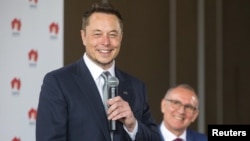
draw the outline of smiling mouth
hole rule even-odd
[[[181,116],[174,116],[174,118],[180,121],[183,121],[185,119]]]
[[[107,54],[108,53],[109,53],[113,50],[111,49],[99,49],[98,52]]]

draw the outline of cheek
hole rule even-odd
[[[115,57],[119,54],[120,50],[120,48],[116,48],[116,50],[114,54]]]
[[[114,47],[113,56],[114,58],[119,54],[120,50],[120,45],[111,45]]]
[[[174,112],[175,111],[168,107],[166,107],[163,109],[164,115],[167,119],[167,117],[171,117],[171,116]]]
[[[194,122],[196,118],[196,116],[194,115],[187,115],[186,120],[187,118],[190,122]]]
[[[170,110],[165,109],[164,118],[164,120],[169,121],[171,121],[173,116],[172,111]]]
[[[116,47],[120,47],[121,45],[121,40],[122,42],[121,38],[117,37],[119,38],[110,38],[110,43],[111,41],[112,46]]]
[[[99,43],[95,40],[87,40],[85,41],[86,47],[87,50],[91,50],[95,49],[95,48],[98,44]]]
[[[193,116],[191,120],[193,123],[195,121],[197,116]]]

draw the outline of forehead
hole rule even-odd
[[[168,98],[172,98],[173,99],[178,100],[185,103],[195,103],[193,104],[197,103],[197,98],[196,94],[192,91],[188,89],[184,88],[176,88],[172,90],[171,90],[168,95]]]
[[[89,24],[90,26],[94,24],[100,24],[104,25],[108,23],[111,24],[115,25],[116,24],[120,25],[119,24],[119,19],[115,16],[117,15],[104,13],[96,12],[92,14],[89,18]]]

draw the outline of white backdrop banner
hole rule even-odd
[[[63,10],[64,0],[0,0],[0,141],[35,141],[35,126],[37,109],[39,94],[43,78],[46,73],[52,70],[63,66]]]

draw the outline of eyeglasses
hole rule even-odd
[[[175,109],[181,109],[179,108],[184,107],[184,111],[188,113],[192,113],[197,110],[197,108],[193,106],[188,104],[186,105],[182,104],[180,101],[176,100],[167,99],[165,98],[166,101],[170,102],[171,106]]]

